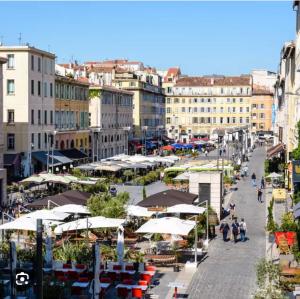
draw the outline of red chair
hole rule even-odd
[[[82,293],[82,288],[78,287],[74,286],[76,287],[72,286],[71,289],[71,295],[81,295]]]
[[[76,271],[72,270],[70,272],[69,270],[67,274],[69,279],[72,280],[78,280],[79,276],[79,275]]]
[[[131,271],[134,270],[134,266],[132,265],[126,265],[125,268],[125,270]]]
[[[72,265],[70,264],[63,264],[63,269],[72,269]]]
[[[138,288],[132,288],[132,298],[143,298],[143,294],[142,289]]]
[[[60,277],[65,276],[65,273],[63,271],[59,271],[55,270],[54,273],[56,278]]]
[[[121,288],[117,288],[117,296],[121,298],[127,298],[129,294],[129,290],[127,288],[119,287]]]
[[[111,285],[112,281],[111,278],[107,277],[102,277],[101,279],[100,277],[100,282],[103,283],[110,283]]]
[[[88,277],[79,277],[78,280],[80,282],[89,282],[89,281]]]
[[[142,280],[147,281],[148,285],[150,284],[151,280],[151,275],[147,274],[140,274],[140,280]]]
[[[117,273],[113,272],[108,272],[107,275],[111,280],[113,282],[115,282],[117,279]]]
[[[83,264],[76,264],[75,268],[78,269],[85,269],[85,265]]]
[[[125,279],[132,279],[132,275],[129,273],[125,272],[121,272],[120,275],[120,280],[123,281]]]
[[[122,283],[128,285],[134,285],[134,280],[132,279],[124,279]]]
[[[122,270],[122,266],[120,265],[114,265],[113,268],[113,270]]]
[[[147,284],[149,283],[145,280],[139,280],[138,283],[138,285],[145,286],[149,285]]]

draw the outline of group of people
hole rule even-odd
[[[225,242],[229,241],[228,234],[229,236],[230,230],[231,232],[231,239],[233,239],[234,243],[237,243],[239,239],[238,237],[240,234],[240,239],[243,243],[244,242],[246,241],[246,237],[247,227],[244,218],[241,218],[241,220],[239,223],[237,217],[235,217],[234,220],[231,225],[231,229],[227,222],[223,222],[220,227],[220,232],[222,233],[223,237],[223,241]]]

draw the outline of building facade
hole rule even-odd
[[[4,167],[4,156],[3,135],[3,67],[7,61],[7,59],[0,57],[0,207],[2,207],[7,204],[6,187],[6,170]]]
[[[213,77],[183,77],[178,79],[174,87],[170,88],[166,94],[166,128],[169,138],[184,142],[188,142],[193,138],[211,135],[216,130],[220,128],[224,129],[241,126],[246,126],[250,125],[250,99],[252,95],[252,80],[250,76],[231,77],[215,76]]]
[[[82,80],[76,80],[71,77],[55,75],[55,132],[56,130],[55,139],[55,148],[58,150],[63,150],[75,148],[87,154],[89,150],[89,101],[88,97],[89,91],[89,83]]]
[[[133,92],[133,133],[134,137],[139,139],[148,138],[156,138],[161,139],[164,133],[165,115],[165,99],[162,87],[161,77],[157,74],[143,71],[131,72],[126,71],[122,72],[115,72],[113,83],[115,87]]]
[[[256,133],[260,131],[272,131],[272,111],[274,95],[272,91],[269,90],[269,88],[264,88],[260,86],[254,85],[252,92],[252,97],[250,98],[251,112],[251,125],[250,129],[252,133]]]
[[[133,127],[133,92],[128,91],[106,86],[90,86],[90,93],[89,108],[90,118],[91,140],[91,149],[93,161],[99,161],[99,160],[123,153],[128,154],[128,141],[130,137],[131,128]]]
[[[4,90],[3,105],[3,117],[4,149],[6,154],[15,156],[12,160],[12,169],[16,171],[15,175],[22,176],[28,176],[34,171],[33,167],[34,159],[32,153],[39,151],[46,151],[48,147],[48,140],[47,135],[54,130],[54,105],[55,97],[54,93],[55,75],[55,55],[29,46],[18,46],[12,47],[4,46],[0,46],[0,56],[9,59],[3,71]]]

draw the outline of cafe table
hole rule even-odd
[[[146,291],[148,287],[149,286],[143,285],[135,285],[123,284],[119,284],[115,287],[118,288],[126,288],[130,290],[134,288],[138,288],[142,290],[142,291]]]

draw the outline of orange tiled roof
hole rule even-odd
[[[253,85],[253,89],[252,94],[255,95],[270,95],[272,96],[273,94],[274,93],[267,88],[268,87],[257,85]]]
[[[194,86],[244,86],[251,85],[251,77],[249,76],[237,76],[235,77],[185,77],[178,79],[178,80],[175,86],[177,87]]]

